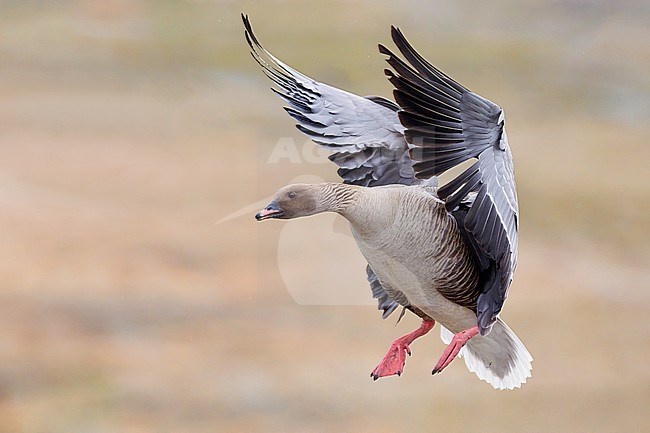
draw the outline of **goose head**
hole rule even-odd
[[[254,216],[259,221],[270,219],[290,219],[312,215],[323,212],[327,210],[327,205],[323,199],[322,189],[319,185],[309,184],[292,184],[281,188],[277,191],[273,199],[269,205]]]

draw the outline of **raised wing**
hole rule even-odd
[[[316,143],[332,151],[329,159],[339,166],[338,174],[346,183],[364,186],[375,186],[391,184],[401,184],[410,185],[418,182],[413,174],[412,163],[407,151],[408,147],[403,134],[404,130],[397,115],[398,106],[394,102],[377,96],[361,97],[316,81],[287,66],[264,49],[255,36],[247,17],[243,15],[246,38],[251,48],[253,57],[260,65],[265,73],[278,87],[274,91],[290,105],[284,109],[298,122],[297,128],[308,136]]]
[[[392,39],[406,60],[406,63],[380,44],[380,52],[389,56],[387,60],[394,71],[385,70],[395,88],[394,95],[401,108],[399,119],[406,129],[405,136],[411,147],[410,155],[415,162],[413,166],[417,178],[436,176],[470,159],[477,160],[461,174],[438,190],[438,194],[458,221],[464,236],[474,253],[481,270],[477,308],[479,330],[483,335],[488,334],[504,303],[516,264],[517,250],[518,210],[512,158],[504,128],[504,116],[500,107],[470,91],[433,66],[417,53],[399,30],[392,27]]]
[[[345,183],[366,186],[376,186],[392,184],[402,184],[409,185],[420,182],[415,176],[412,167],[412,161],[407,152],[408,148],[397,113],[399,108],[394,102],[377,96],[361,97],[316,81],[302,74],[280,61],[263,48],[254,34],[247,16],[242,15],[245,28],[245,35],[253,57],[262,68],[264,72],[279,88],[273,91],[290,105],[284,109],[298,122],[297,127],[314,141],[332,152],[329,159],[339,166],[338,173]],[[388,295],[372,270],[368,265],[367,273],[373,296],[378,300],[378,308],[383,310],[382,318],[388,317],[399,304]]]

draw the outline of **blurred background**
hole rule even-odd
[[[0,432],[433,432],[640,432],[649,430],[650,382],[650,254],[648,244],[650,177],[647,170],[650,103],[650,7],[646,1],[370,1],[98,1],[0,2],[0,224],[4,232],[0,250]],[[396,327],[395,316],[383,322],[371,300],[361,257],[342,220],[326,215],[289,222],[254,223],[253,215],[280,186],[300,178],[337,180],[334,166],[320,162],[269,89],[270,84],[248,54],[239,14],[247,11],[263,44],[281,59],[310,76],[362,95],[392,96],[376,43],[390,44],[389,25],[399,25],[422,54],[461,83],[505,108],[516,168],[521,214],[519,267],[502,315],[535,357],[533,377],[517,392],[496,391],[455,362],[442,375],[431,377],[431,369],[444,347],[435,332],[415,343],[404,375],[373,382],[368,376],[394,338],[414,329],[419,321],[408,316]]]

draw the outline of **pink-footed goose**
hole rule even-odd
[[[458,355],[463,357],[469,370],[498,389],[518,388],[530,377],[532,357],[519,339],[499,317],[516,267],[518,212],[512,159],[505,132],[503,111],[500,107],[463,87],[421,57],[397,28],[392,27],[392,39],[406,61],[402,60],[381,44],[379,49],[393,70],[384,70],[394,88],[396,103],[378,96],[361,97],[316,81],[287,66],[265,50],[254,35],[248,18],[243,14],[245,34],[254,58],[278,88],[275,92],[290,105],[284,109],[298,122],[297,127],[314,141],[332,152],[329,159],[339,166],[338,173],[345,183],[299,184],[285,186],[278,191],[270,204],[256,215],[257,220],[294,218],[335,211],[348,220],[358,246],[368,263],[366,276],[385,319],[400,305],[418,315],[423,321],[418,329],[394,341],[383,359],[370,375],[374,378],[401,374],[412,342],[430,331],[437,320],[441,325],[441,337],[448,346],[433,369],[434,374],[440,372]],[[457,177],[438,188],[437,176],[467,160],[475,161]]]

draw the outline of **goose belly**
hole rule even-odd
[[[444,280],[447,284],[451,280],[467,281],[464,275],[454,275],[463,270],[453,266],[440,266],[441,261],[453,260],[453,258],[432,254],[431,251],[436,249],[434,245],[429,249],[413,248],[406,239],[395,238],[388,240],[376,239],[365,240],[355,234],[355,238],[360,250],[377,276],[380,282],[390,296],[401,304],[415,306],[453,332],[456,333],[475,325],[477,320],[474,311],[453,302],[441,294],[437,288]],[[440,272],[442,268],[447,274]],[[426,235],[420,232],[419,236]]]

